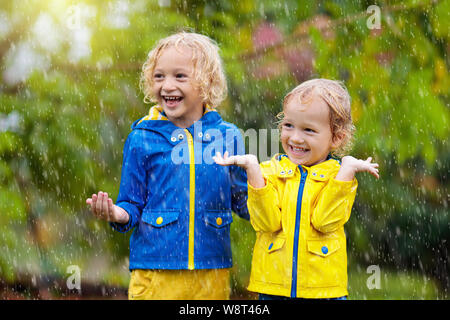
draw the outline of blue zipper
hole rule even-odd
[[[298,258],[298,247],[300,227],[301,211],[302,200],[305,182],[308,173],[302,169],[300,164],[299,167],[301,175],[301,179],[298,192],[296,214],[294,234],[293,253],[292,276],[291,293],[291,297],[294,298],[297,296],[297,280]]]

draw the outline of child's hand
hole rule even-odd
[[[256,188],[263,188],[265,185],[265,181],[260,168],[258,160],[256,156],[250,154],[242,155],[229,156],[227,150],[223,156],[217,151],[216,156],[213,156],[213,160],[218,164],[224,166],[236,165],[245,169],[247,173],[248,183],[252,186]]]
[[[259,166],[258,160],[257,160],[256,156],[250,154],[242,155],[229,156],[228,151],[225,151],[223,158],[220,152],[217,152],[216,155],[211,158],[218,164],[224,166],[236,165],[243,168],[247,170],[248,166],[255,166],[255,165]]]
[[[357,159],[351,156],[346,156],[342,158],[341,167],[336,177],[336,180],[347,181],[351,181],[354,177],[357,172],[368,172],[376,178],[379,179],[379,174],[378,169],[379,165],[376,163],[372,163],[372,157],[370,157],[365,160]]]
[[[108,197],[108,194],[100,191],[97,195],[93,193],[92,198],[88,198],[86,201],[87,204],[91,206],[91,211],[97,218],[112,222],[122,223],[127,223],[129,219],[129,214],[123,209],[113,204],[112,199]]]

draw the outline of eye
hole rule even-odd
[[[180,80],[185,79],[187,78],[187,75],[183,73],[177,73],[176,76],[177,79],[182,79]]]
[[[165,76],[161,73],[155,73],[153,77],[155,78],[153,79],[160,80],[158,79],[163,79],[164,77]]]
[[[286,122],[282,124],[282,127],[287,128],[293,128],[293,125],[291,123],[287,122]]]
[[[310,128],[305,128],[305,131],[308,133],[316,133],[316,131]]]

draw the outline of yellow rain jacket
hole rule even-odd
[[[349,219],[357,188],[357,180],[349,181],[338,181],[334,179],[340,168],[340,163],[332,158],[312,167],[298,166],[289,160],[287,156],[278,154],[269,161],[260,164],[267,185],[262,188],[254,188],[248,184],[248,205],[251,223],[257,233],[253,254],[250,282],[247,290],[274,295],[304,298],[329,298],[347,296],[347,271],[346,238],[343,226]]]

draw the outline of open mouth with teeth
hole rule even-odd
[[[163,99],[165,103],[168,107],[174,107],[178,105],[183,99],[183,97],[179,96],[163,96]]]
[[[299,147],[295,146],[289,144],[289,149],[292,154],[292,155],[297,156],[304,156],[307,152],[311,151],[308,149],[303,147]]]

